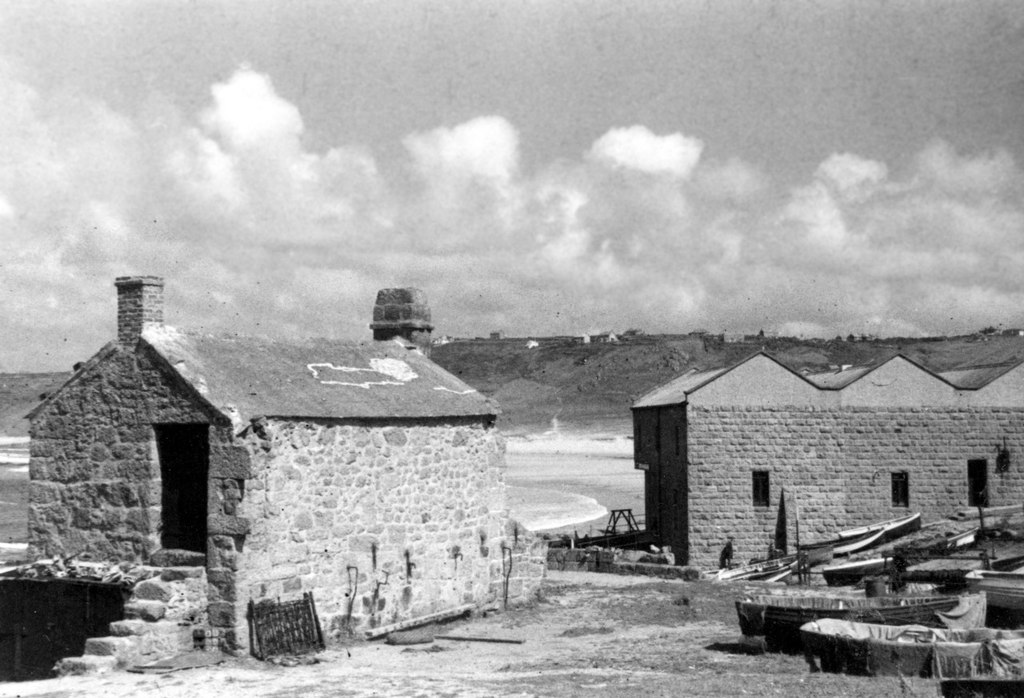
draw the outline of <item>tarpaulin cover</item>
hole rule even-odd
[[[982,676],[1024,676],[1024,631],[999,630],[984,628],[960,629],[940,629],[921,626],[890,626],[832,619],[823,619],[801,626],[801,636],[809,663],[819,658],[822,670],[878,676],[936,676],[948,678],[966,678]]]
[[[946,627],[954,629],[982,628],[985,624],[987,609],[987,603],[985,593],[961,597],[960,603],[953,609],[945,612],[937,611],[936,614]]]

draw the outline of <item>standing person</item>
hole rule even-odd
[[[719,563],[721,569],[725,569],[731,567],[733,555],[733,536],[728,536],[727,541],[720,554]]]

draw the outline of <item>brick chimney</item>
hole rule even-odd
[[[431,343],[431,332],[433,328],[430,309],[424,291],[414,288],[392,288],[379,290],[373,312],[373,321],[370,325],[374,340],[385,341],[399,336],[417,345],[424,354],[429,356]]]
[[[151,276],[128,276],[115,279],[118,297],[118,341],[125,346],[134,346],[145,327],[163,324],[163,293],[164,281],[161,277]]]

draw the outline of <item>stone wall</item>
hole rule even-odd
[[[34,415],[30,430],[29,540],[32,556],[88,554],[102,560],[144,562],[158,548],[161,494],[159,465],[155,453],[153,423],[211,423],[211,414],[185,395],[169,374],[135,352],[114,345],[105,349]]]
[[[842,529],[920,511],[929,521],[968,505],[967,460],[988,459],[989,505],[1020,504],[1024,499],[1024,410],[1012,408],[816,408],[702,407],[690,405],[688,434],[690,538],[690,564],[714,568],[727,535],[735,536],[735,562],[763,556],[774,534],[780,490],[785,486],[789,544],[795,543],[795,514],[799,510],[801,542],[825,539]],[[767,470],[770,474],[770,507],[759,508],[752,505],[752,471]],[[891,506],[891,472],[906,471],[909,477],[909,508]],[[1004,440],[1012,455],[1009,472],[995,472],[996,447]]]
[[[342,640],[356,631],[466,605],[503,600],[506,574],[510,601],[532,596],[544,572],[544,544],[508,518],[503,481],[504,444],[497,432],[480,420],[419,420],[399,426],[374,423],[269,420],[257,424],[245,434],[253,455],[253,478],[247,482],[242,507],[252,526],[238,561],[236,615],[244,619],[243,604],[249,600],[293,598],[312,590],[327,637]]]

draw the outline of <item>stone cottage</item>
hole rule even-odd
[[[29,542],[36,556],[89,555],[94,559],[202,567],[206,578],[205,617],[230,649],[247,647],[246,607],[249,600],[286,599],[312,591],[328,638],[446,611],[531,595],[543,573],[543,554],[535,539],[509,518],[503,480],[504,442],[495,428],[496,405],[429,360],[420,349],[430,345],[430,312],[421,291],[390,288],[379,293],[372,326],[375,340],[362,343],[320,339],[289,341],[183,332],[163,325],[163,279],[144,276],[117,278],[118,335],[31,413]]]
[[[723,369],[685,374],[641,397],[633,406],[635,467],[645,472],[645,501],[648,524],[684,563],[714,568],[727,536],[733,535],[736,559],[763,557],[775,531],[780,493],[785,489],[789,541],[794,541],[797,512],[802,542],[825,539],[840,530],[919,511],[931,521],[964,507],[1020,504],[1024,495],[1024,475],[1018,454],[1024,453],[1024,368],[1021,364],[936,373],[900,355],[874,367],[856,367],[831,373],[801,375],[763,352]]]

